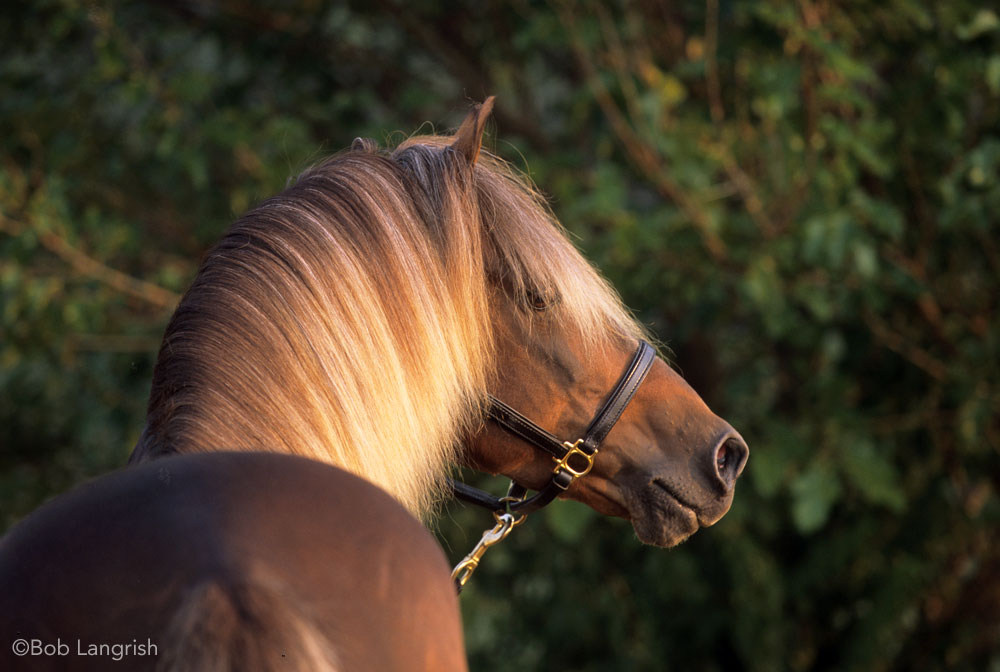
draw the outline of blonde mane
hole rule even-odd
[[[610,287],[576,251],[538,193],[526,179],[494,155],[480,153],[473,166],[449,145],[451,137],[413,137],[391,150],[378,150],[371,141],[355,142],[355,148],[305,171],[289,188],[240,217],[208,256],[169,324],[155,369],[146,428],[132,459],[139,461],[167,453],[224,450],[258,450],[294,453],[334,464],[378,484],[418,516],[426,516],[440,495],[441,483],[452,467],[460,440],[480,425],[489,381],[494,372],[494,322],[503,319],[495,293],[505,291],[517,300],[535,291],[559,297],[551,316],[597,345],[609,338],[638,337],[641,331]]]

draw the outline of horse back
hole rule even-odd
[[[265,453],[214,453],[164,458],[99,478],[45,505],[12,529],[0,542],[0,633],[4,633],[4,669],[102,669],[124,662],[127,669],[194,669],[466,670],[460,616],[447,562],[435,539],[404,508],[377,487],[339,469],[303,458]],[[28,654],[17,658],[11,642],[27,641]]]

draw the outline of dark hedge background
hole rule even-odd
[[[316,0],[131,3],[38,0],[7,6],[0,15],[0,510],[5,528],[55,493],[123,464],[141,427],[153,359],[166,319],[202,253],[235,216],[314,161],[363,134],[390,142],[414,131],[455,127],[472,101],[498,95],[491,146],[529,171],[583,247],[676,355],[677,367],[751,443],[752,459],[728,518],[670,552],[640,546],[628,525],[567,503],[535,517],[489,556],[463,598],[471,667],[478,670],[1000,670],[1000,345],[997,327],[1000,266],[1000,16],[979,2],[684,1],[599,3],[582,0],[436,3],[428,0],[322,3]],[[458,506],[442,517],[438,532],[453,558],[468,549],[489,521]]]

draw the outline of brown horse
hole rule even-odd
[[[441,549],[422,525],[384,491],[345,471],[300,457],[262,453],[217,453],[171,457],[101,477],[41,507],[0,539],[0,670],[157,670],[161,671],[284,670],[311,672],[358,670],[466,670],[456,593]]]
[[[669,547],[725,514],[748,452],[740,435],[712,412],[669,366],[649,354],[642,329],[622,306],[616,294],[574,248],[536,191],[502,161],[480,150],[483,130],[493,99],[474,109],[453,138],[415,137],[388,151],[359,138],[349,151],[306,171],[290,188],[241,217],[209,254],[168,326],[154,374],[146,428],[130,460],[138,464],[170,455],[223,450],[298,454],[337,466],[381,487],[417,516],[426,518],[448,490],[446,476],[456,463],[507,475],[523,487],[577,499],[602,512],[630,519],[641,541]],[[323,626],[334,653],[341,649],[336,621]],[[339,599],[366,600],[357,590]]]
[[[441,499],[447,472],[456,462],[507,475],[525,487],[541,488],[552,474],[552,458],[485,420],[491,393],[560,437],[577,437],[613,385],[644,333],[608,285],[572,245],[536,191],[502,161],[480,150],[482,134],[492,103],[491,99],[471,113],[453,138],[414,137],[390,151],[379,151],[372,141],[357,139],[352,149],[305,172],[295,184],[240,218],[208,256],[168,326],[154,373],[147,425],[131,459],[137,463],[166,454],[228,450],[288,452],[335,464],[382,487],[421,518]],[[669,547],[717,520],[730,508],[734,483],[748,456],[744,441],[667,365],[658,359],[605,445],[590,474],[565,492],[602,512],[630,518],[641,541]]]

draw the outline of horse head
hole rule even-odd
[[[674,546],[702,527],[716,523],[730,508],[736,481],[749,458],[746,442],[728,423],[713,413],[696,393],[663,359],[656,357],[615,419],[611,420],[598,455],[584,456],[563,496],[578,500],[602,513],[629,519],[641,541],[660,546]],[[641,328],[630,322],[608,287],[590,274],[590,267],[567,245],[557,250],[564,268],[558,286],[531,286],[537,279],[513,272],[494,256],[494,290],[491,295],[495,355],[490,394],[556,438],[567,439],[566,450],[585,433],[614,390],[643,336]],[[556,458],[504,423],[502,416],[499,422],[487,422],[469,440],[463,457],[469,465],[484,471],[503,474],[527,489],[544,490],[560,468]],[[450,147],[472,166],[479,160],[483,129],[493,99],[472,111],[457,133]],[[485,230],[495,232],[516,223],[517,214],[495,211]],[[589,300],[601,318],[586,323],[578,314],[587,312]]]

